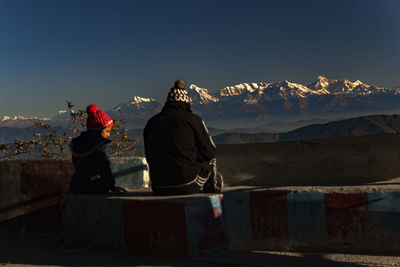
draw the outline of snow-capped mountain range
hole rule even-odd
[[[292,83],[286,80],[274,83],[258,82],[260,83],[243,83],[238,85],[226,87],[218,91],[214,94],[210,94],[209,90],[200,88],[195,85],[191,85],[189,89],[194,89],[200,96],[201,100],[206,99],[206,103],[211,102],[225,101],[234,96],[242,96],[243,100],[243,103],[252,104],[268,101],[275,99],[282,99],[286,100],[291,99],[302,99],[311,97],[329,95],[340,96],[350,96],[348,95],[358,96],[375,94],[390,93],[399,94],[400,90],[398,87],[391,90],[385,88],[372,86],[365,84],[358,80],[354,82],[352,82],[346,79],[330,80],[323,76],[318,76],[314,82],[306,86],[300,84]]]
[[[3,121],[8,121],[25,120],[51,120],[51,118],[44,118],[32,117],[16,116],[11,117],[7,116],[2,116],[4,117],[0,119],[0,121],[5,122]]]
[[[48,122],[52,120],[51,118],[47,118],[29,117],[19,116],[21,115],[17,116],[6,116],[0,117],[0,127],[25,127],[33,125],[34,121],[39,120],[43,121]]]
[[[356,116],[380,113],[396,113],[400,104],[400,88],[396,87],[391,89],[369,85],[359,81],[352,82],[347,79],[329,79],[323,76],[318,76],[315,81],[307,85],[303,85],[286,81],[281,81],[273,83],[264,82],[252,83],[244,83],[227,87],[214,91],[193,84],[189,86],[188,92],[193,101],[192,105],[193,110],[214,126],[225,127],[234,126],[247,127],[273,121],[291,121],[319,119],[341,119]],[[111,111],[117,116],[117,110],[136,121],[137,125],[142,125],[152,115],[160,111],[164,103],[148,98],[135,97],[131,102],[119,105]]]
[[[286,81],[272,82],[244,83],[227,87],[214,91],[200,87],[195,84],[189,85],[188,92],[193,101],[192,109],[211,125],[216,125],[220,127],[245,127],[258,125],[273,121],[291,121],[319,119],[340,119],[363,115],[382,113],[391,114],[400,111],[400,86],[391,89],[365,84],[359,80],[352,82],[347,79],[329,79],[323,76],[318,76],[315,81],[307,85],[303,85]],[[123,117],[131,121],[135,121],[137,127],[142,127],[148,118],[161,110],[164,100],[160,101],[150,98],[135,96],[131,101],[117,105],[113,109],[108,111],[112,117],[117,118]],[[69,114],[61,112],[51,120],[56,121]]]

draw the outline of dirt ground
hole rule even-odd
[[[395,185],[399,182],[400,172],[400,135],[388,135],[366,136],[319,140],[273,143],[257,144],[217,145],[217,161],[218,169],[223,175],[227,184],[233,186],[264,186],[268,187],[287,186],[355,186],[385,182],[388,185]]]
[[[315,253],[278,252],[270,251],[246,251],[224,250],[194,258],[167,258],[133,254],[128,251],[101,249],[70,249],[65,247],[60,241],[58,236],[50,233],[40,232],[31,233],[26,232],[22,229],[19,233],[4,233],[0,234],[0,265],[16,267],[19,266],[56,266],[188,266],[192,267],[201,266],[278,266],[282,267],[289,266],[305,267],[314,266],[340,266],[344,267],[369,266],[400,266],[400,256],[384,255],[333,254]]]

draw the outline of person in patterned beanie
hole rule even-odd
[[[177,80],[175,83],[174,87],[170,89],[170,90],[167,97],[167,102],[181,102],[190,104],[192,103],[192,99],[190,98],[186,89],[185,88],[186,84],[184,80]]]
[[[223,186],[223,178],[221,174],[217,172],[215,154],[216,156],[216,147],[203,120],[197,115],[192,113],[191,106],[192,100],[185,88],[186,84],[184,80],[177,80],[168,93],[167,100],[161,112],[149,119],[145,127],[144,132],[145,155],[150,168],[150,178],[153,192],[158,195],[192,194],[201,192],[210,193],[221,193]]]

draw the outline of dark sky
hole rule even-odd
[[[214,90],[244,82],[273,82],[281,80],[307,84],[321,74],[333,79],[343,77],[379,86],[392,87],[400,84],[400,1],[394,0],[293,0],[257,1],[253,0],[201,1],[148,0],[144,1],[111,0],[107,1],[73,0],[0,0],[0,115],[51,116],[58,110],[64,108],[66,100],[71,100],[80,108],[84,108],[87,104],[96,103],[103,109],[109,109],[122,102],[127,102],[135,95],[154,98],[163,101],[174,80],[182,78],[201,87]]]

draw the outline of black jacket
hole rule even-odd
[[[88,131],[80,133],[80,136],[72,140],[71,144],[72,160],[74,166],[76,170],[72,178],[70,186],[70,190],[72,194],[87,193],[105,193],[110,189],[114,188],[115,181],[110,168],[110,161],[109,159],[110,155],[109,144],[111,141],[102,137],[98,131]]]
[[[195,179],[200,172],[202,163],[207,162],[214,158],[216,153],[216,148],[202,119],[191,111],[190,104],[181,102],[167,102],[160,113],[152,117],[147,123],[144,130],[144,138],[146,158],[150,169],[150,178],[153,186],[167,186],[184,184]]]

